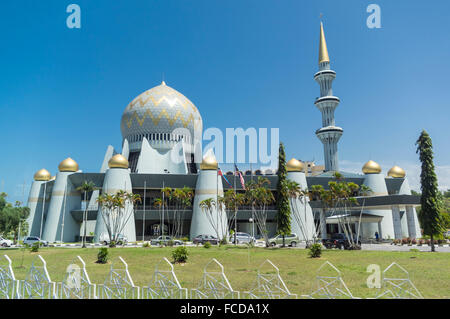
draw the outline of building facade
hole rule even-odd
[[[35,174],[28,200],[30,211],[28,222],[30,235],[40,237],[50,242],[69,242],[78,241],[86,226],[88,235],[92,233],[97,242],[101,241],[107,231],[97,200],[100,194],[113,194],[121,190],[141,195],[143,202],[134,208],[133,215],[122,232],[130,241],[147,240],[162,233],[167,234],[177,222],[177,236],[193,238],[201,234],[215,235],[217,231],[211,223],[200,204],[202,200],[219,197],[230,186],[218,172],[218,164],[212,151],[202,154],[202,118],[196,106],[182,94],[163,82],[159,85],[144,92],[131,101],[124,111],[121,119],[122,147],[119,151],[108,145],[98,173],[82,172],[73,159],[67,158],[60,163],[57,174],[53,177],[47,170],[41,169]],[[363,239],[374,238],[376,231],[381,238],[390,239],[406,237],[419,238],[421,233],[414,207],[419,204],[419,199],[411,194],[405,172],[395,165],[385,176],[377,163],[370,161],[362,167],[362,174],[341,173],[347,181],[368,186],[373,193],[357,200],[363,205],[344,212],[332,212],[322,208],[320,203],[306,197],[294,204],[301,213],[303,225],[299,225],[292,217],[292,229],[301,239],[311,240],[317,232],[320,237],[326,237],[335,232],[341,232],[339,220],[344,214],[354,233],[359,233]],[[326,44],[324,31],[322,23],[320,29],[319,60],[319,70],[314,76],[320,87],[320,96],[314,103],[322,114],[322,127],[315,133],[324,145],[324,167],[313,168],[313,163],[303,163],[293,158],[287,163],[288,179],[297,182],[303,190],[309,189],[314,185],[328,186],[328,182],[334,178],[334,172],[339,171],[337,144],[343,133],[343,129],[335,125],[334,112],[340,101],[333,93],[331,85],[337,74],[330,69],[330,60]],[[192,207],[158,206],[154,204],[167,186],[173,189],[188,187],[193,190]],[[237,231],[258,235],[251,208],[243,206],[237,212]],[[269,180],[271,192],[276,192],[277,176],[274,171],[247,171],[243,176],[245,183],[262,175]],[[228,225],[234,214],[214,207],[210,213],[221,225]],[[276,209],[274,205],[267,208],[267,225],[269,236],[276,235]],[[85,195],[79,190],[84,181],[91,181],[97,189]],[[237,192],[244,192],[239,181],[235,183]],[[220,229],[221,234],[228,232],[228,228],[224,226]],[[201,163],[196,163],[195,158],[202,158]],[[240,178],[230,174],[229,179]]]

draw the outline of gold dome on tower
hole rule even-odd
[[[304,171],[304,164],[298,160],[294,158],[293,158],[286,163],[286,167],[288,172],[300,172]]]
[[[381,172],[382,171],[381,166],[377,163],[371,160],[370,161],[369,161],[363,166],[362,171],[365,174],[377,174]]]
[[[35,181],[49,181],[51,178],[51,176],[50,172],[43,168],[44,169],[42,169],[35,173],[34,178]]]
[[[388,172],[388,176],[395,178],[404,178],[406,175],[406,173],[402,168],[398,166],[393,166]]]
[[[109,168],[123,168],[127,169],[129,167],[129,163],[127,159],[122,155],[120,154],[116,154],[109,160],[108,164]]]
[[[74,160],[69,157],[61,162],[58,167],[59,171],[62,172],[75,172],[79,170],[79,166]]]
[[[200,165],[200,169],[203,170],[216,170],[218,169],[218,165],[217,161],[214,156],[210,155],[204,157],[201,164]]]

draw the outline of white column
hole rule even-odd
[[[392,206],[392,216],[393,220],[394,232],[395,239],[402,239],[402,231],[400,214],[399,207],[397,206]]]
[[[321,231],[321,235],[322,239],[326,239],[327,237],[326,220],[325,214],[325,210],[323,209],[321,209],[320,212],[320,217]]]
[[[420,237],[420,234],[417,234],[416,229],[417,229],[416,225],[415,216],[415,211],[413,207],[411,206],[407,206],[406,209],[406,216],[408,228],[409,237],[412,238],[416,238]]]

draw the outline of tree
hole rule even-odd
[[[119,236],[123,231],[129,220],[134,217],[134,209],[136,204],[141,202],[141,198],[139,194],[135,194],[121,190],[114,195],[108,194],[103,194],[98,197],[97,202],[99,203],[101,215],[106,227],[110,241],[110,246],[114,246],[117,241]]]
[[[222,242],[226,237],[228,233],[228,222],[223,220],[226,218],[226,213],[220,201],[218,204],[214,198],[208,198],[202,201],[201,201],[199,205],[202,210],[206,215],[210,224],[214,230],[219,241]],[[218,212],[215,217],[214,212]]]
[[[359,248],[358,241],[359,235],[359,231],[355,238],[354,238],[351,227],[351,214],[347,214],[348,209],[352,206],[359,205],[355,197],[356,196],[366,195],[372,191],[367,187],[360,188],[357,184],[350,182],[346,182],[342,174],[335,172],[333,176],[334,180],[328,182],[328,189],[326,190],[320,185],[313,185],[311,188],[311,196],[313,200],[318,200],[321,202],[322,210],[331,211],[331,216],[338,214],[336,217],[339,224],[346,236],[350,247],[355,248]],[[364,206],[364,204],[360,212],[360,220]],[[322,227],[320,223],[318,227]]]
[[[88,207],[87,198],[87,194],[92,192],[97,189],[92,181],[85,181],[75,190],[82,192],[83,194],[83,200],[85,204],[85,209],[83,214],[84,232],[82,248],[86,248],[86,239],[87,219],[87,213]]]
[[[307,247],[311,246],[310,245],[310,241],[307,237],[309,233],[307,227],[308,227],[306,217],[306,205],[304,205],[305,211],[301,212],[297,204],[299,199],[303,203],[307,203],[306,196],[306,191],[303,191],[298,183],[294,181],[287,180],[287,184],[289,199],[291,207],[292,214],[295,220],[299,226],[302,232]],[[315,242],[317,236],[317,232],[314,226],[313,233],[313,238]]]
[[[424,129],[416,142],[417,149],[415,153],[418,153],[421,163],[421,173],[420,177],[421,181],[421,211],[419,215],[419,219],[425,235],[429,235],[431,240],[431,251],[434,252],[435,248],[433,239],[435,235],[440,235],[444,230],[442,226],[443,222],[440,213],[441,204],[438,195],[439,195],[437,178],[435,172],[433,160],[433,156],[432,141],[428,133]]]
[[[257,181],[250,181],[246,184],[245,199],[246,203],[251,207],[252,211],[252,215],[254,219],[259,230],[263,236],[267,247],[269,246],[268,232],[267,227],[267,210],[268,206],[274,203],[275,199],[271,191],[267,187],[271,182],[266,178],[258,177]]]
[[[236,193],[235,190],[228,190],[224,193],[224,197],[219,197],[218,202],[219,200],[219,205],[225,206],[226,210],[233,212],[234,216],[234,218],[233,219],[229,219],[229,223],[228,227],[231,231],[232,227],[232,223],[234,222],[235,227],[234,228],[234,243],[236,246],[237,242],[236,238],[237,226],[237,212],[239,207],[245,204],[245,195],[241,193]]]
[[[277,223],[277,234],[282,235],[283,241],[283,247],[285,247],[285,236],[291,234],[291,212],[289,202],[289,193],[288,188],[287,177],[286,160],[284,147],[283,143],[280,143],[279,148],[279,153],[278,174],[277,192],[276,201],[277,213],[276,217]]]
[[[28,226],[25,220],[29,216],[30,210],[28,207],[22,207],[22,202],[16,201],[14,206],[6,201],[7,193],[0,193],[0,232],[3,236],[7,237],[11,236],[15,242],[19,236],[23,236],[27,235],[28,230]]]

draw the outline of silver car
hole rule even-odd
[[[250,235],[246,233],[241,232],[237,232],[236,235],[236,242],[237,244],[248,243],[255,243],[255,238]],[[234,234],[230,236],[230,242],[234,244],[235,240],[235,236]]]
[[[42,245],[46,247],[48,246],[48,242],[40,239],[39,237],[35,236],[28,236],[24,238],[23,244],[29,246],[34,246],[32,245],[38,242]]]

